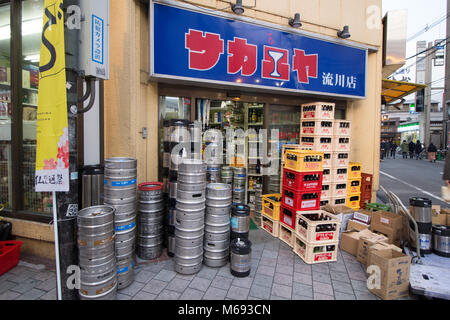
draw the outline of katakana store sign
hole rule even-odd
[[[157,78],[174,79],[206,83],[212,83],[245,87],[267,88],[284,91],[311,93],[360,98],[366,97],[366,74],[367,50],[273,29],[251,23],[234,20],[153,2],[151,34],[151,76]]]

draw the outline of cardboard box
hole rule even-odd
[[[391,249],[384,250],[378,250],[370,252],[370,258],[371,264],[380,267],[380,286],[377,288],[369,288],[369,291],[376,295],[384,300],[391,300],[410,295],[409,294],[409,282],[411,257],[403,254]]]
[[[368,258],[369,254],[369,248],[378,243],[387,243],[388,239],[386,236],[377,234],[371,232],[371,233],[366,235],[360,236],[359,243],[358,242],[357,260],[365,265],[367,265]]]
[[[389,244],[385,242],[379,242],[369,247],[367,263],[366,262],[366,267],[372,265],[371,260],[371,254],[373,251],[382,250],[391,249],[400,253],[402,252],[402,249],[392,244]]]
[[[361,209],[353,213],[353,220],[359,221],[365,223],[365,224],[370,226],[373,213],[373,211],[366,210],[362,209]]]
[[[340,248],[341,250],[346,252],[355,256],[357,255],[359,241],[360,237],[371,233],[368,229],[360,231],[347,232],[343,233],[342,236],[340,243]]]
[[[382,211],[373,212],[371,225],[370,230],[377,233],[385,235],[389,238],[389,244],[401,245],[400,244],[402,237],[404,220],[402,215],[398,215],[390,212]]]
[[[352,220],[351,219],[348,223],[347,227],[347,231],[361,231],[367,229],[369,229],[369,226],[358,221]]]
[[[332,205],[328,204],[321,209],[324,210],[330,213],[337,215],[343,213],[343,214],[348,213],[352,213],[356,210],[354,210],[344,205]]]

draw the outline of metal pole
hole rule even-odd
[[[62,300],[61,280],[60,261],[59,239],[58,232],[58,218],[56,204],[56,192],[53,192],[53,223],[54,227],[55,249],[56,270],[57,290],[57,300]]]
[[[424,147],[427,148],[430,142],[430,121],[431,99],[431,93],[432,71],[432,63],[433,55],[431,49],[427,54],[426,58],[425,75],[425,84],[427,84],[425,91],[424,103],[423,124],[424,131],[423,134],[423,140],[420,141],[426,146]],[[428,45],[428,49],[433,48],[433,43],[429,41]]]
[[[443,114],[443,137],[442,142],[443,148],[449,148],[449,117],[448,112],[450,105],[450,49],[450,45],[446,44],[446,48],[445,79],[445,89],[444,93]],[[446,38],[450,37],[450,21],[449,17],[450,11],[450,0],[447,0],[447,27]]]

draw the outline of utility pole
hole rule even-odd
[[[445,89],[444,93],[443,114],[443,134],[444,136],[442,140],[444,149],[449,147],[449,133],[450,129],[449,120],[450,98],[450,45],[445,44],[446,49],[445,78]],[[447,0],[447,25],[446,40],[450,35],[450,21],[449,17],[450,11],[450,0]]]
[[[432,53],[434,49],[432,49],[434,45],[433,42],[429,42],[428,47],[429,51],[427,52],[426,61],[425,84],[426,82],[427,86],[425,90],[424,105],[424,111],[423,115],[424,123],[424,136],[422,142],[425,146],[426,149],[429,146],[431,138],[430,131],[430,122],[431,100],[431,94],[432,90],[431,90],[433,59],[433,55]]]

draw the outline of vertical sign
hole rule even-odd
[[[92,60],[97,63],[102,64],[104,63],[104,23],[103,19],[100,18],[94,15],[92,15]]]
[[[42,38],[40,52],[39,75],[38,107],[37,116],[37,141],[35,186],[36,192],[69,192],[69,150],[66,81],[65,62],[64,31],[63,0],[45,0],[44,8]]]

